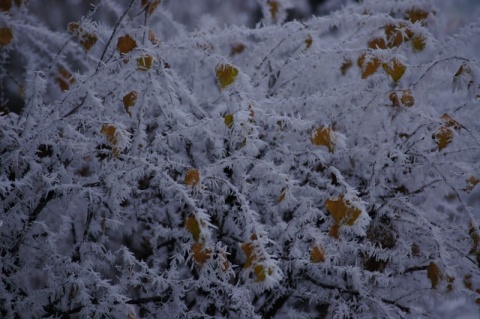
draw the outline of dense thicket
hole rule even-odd
[[[19,115],[3,107],[0,119],[0,316],[7,318],[414,318],[438,316],[446,300],[461,300],[463,311],[477,311],[480,300],[480,234],[478,225],[480,164],[479,22],[471,23],[450,38],[443,35],[442,14],[430,1],[365,1],[324,16],[286,22],[290,3],[285,0],[258,0],[263,21],[254,28],[220,24],[211,16],[199,17],[193,31],[175,20],[160,0],[97,1],[79,21],[71,21],[62,32],[47,27],[34,9],[41,1],[1,1],[0,10],[0,57],[1,103],[7,105],[5,91],[17,90],[25,103]]]

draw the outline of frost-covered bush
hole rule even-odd
[[[469,25],[448,39],[441,33],[444,14],[427,1],[364,1],[323,17],[286,23],[288,0],[258,0],[264,20],[254,28],[219,25],[212,16],[200,18],[193,32],[176,22],[159,0],[98,1],[82,19],[69,23],[64,32],[51,31],[30,8],[36,1],[0,1],[0,80],[17,85],[26,103],[20,115],[3,108],[0,118],[0,315],[4,318],[414,318],[432,317],[437,305],[457,298],[471,308],[480,302],[480,233],[478,224],[480,164],[479,22]],[[21,61],[21,72],[12,67],[12,61]]]

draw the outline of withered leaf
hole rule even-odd
[[[398,82],[398,80],[402,77],[406,70],[406,66],[395,58],[387,63],[383,63],[383,67],[386,73],[391,77],[394,82]]]
[[[197,169],[191,168],[192,169],[188,169],[185,175],[185,185],[193,187],[199,184],[200,180],[200,173]]]
[[[126,34],[126,35],[119,37],[117,43],[117,49],[121,54],[125,54],[134,50],[137,46],[136,42],[130,35]]]
[[[131,117],[132,115],[129,109],[135,105],[138,97],[138,95],[136,91],[131,91],[123,97],[123,102],[125,110]]]
[[[440,269],[436,263],[432,262],[431,261],[427,269],[427,276],[431,282],[432,288],[435,289],[438,285],[438,284],[443,277],[443,275]]]
[[[192,235],[194,240],[198,242],[199,238],[201,231],[200,225],[197,220],[195,216],[196,215],[191,214],[185,221],[185,227]]]
[[[327,199],[325,205],[328,211],[331,215],[334,220],[335,224],[353,226],[354,224],[361,214],[361,210],[353,206],[349,201],[344,199],[344,195],[340,195],[337,199]]]
[[[5,46],[9,44],[12,41],[13,37],[13,32],[11,28],[7,27],[2,27],[4,28],[0,28],[0,46]]]
[[[320,146],[320,145],[325,146],[328,148],[330,153],[334,152],[335,145],[335,141],[332,137],[333,131],[330,127],[320,127],[313,130],[310,139],[312,143],[312,144]]]

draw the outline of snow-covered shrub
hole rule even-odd
[[[194,32],[175,21],[159,0],[98,1],[81,20],[70,22],[63,32],[51,31],[30,7],[35,1],[0,1],[0,80],[17,84],[26,104],[19,115],[2,108],[0,119],[0,315],[5,318],[409,318],[429,317],[439,303],[460,297],[473,307],[480,301],[480,233],[478,224],[480,163],[479,23],[471,24],[453,37],[442,38],[441,12],[427,1],[365,1],[325,16],[287,22],[287,10],[295,1],[258,0],[264,21],[255,28],[219,25],[213,17],[201,17]],[[21,61],[21,73],[12,67],[12,61]]]

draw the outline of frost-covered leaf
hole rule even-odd
[[[387,74],[391,77],[394,82],[398,82],[405,72],[406,70],[406,66],[395,58],[393,59],[387,63],[383,63],[383,68]]]
[[[125,35],[120,37],[119,37],[117,41],[117,49],[121,54],[125,54],[130,52],[136,48],[137,44],[135,40],[128,34]]]
[[[0,46],[5,46],[9,44],[12,41],[13,37],[13,32],[11,28],[7,27],[4,27],[0,28]]]
[[[338,198],[334,199],[330,198],[326,200],[325,205],[328,211],[331,215],[335,223],[339,225],[344,224],[342,225],[352,226],[356,221],[359,217],[362,211],[356,207],[352,205],[350,201],[345,199],[343,194],[338,197]]]
[[[436,263],[432,262],[431,261],[427,269],[427,276],[431,283],[431,285],[433,289],[437,288],[438,285],[440,281],[443,277],[443,275],[440,269]]]
[[[217,65],[215,70],[218,83],[219,87],[222,89],[226,88],[234,82],[238,74],[238,69],[235,67],[231,65],[227,64],[220,64],[218,65]]]

